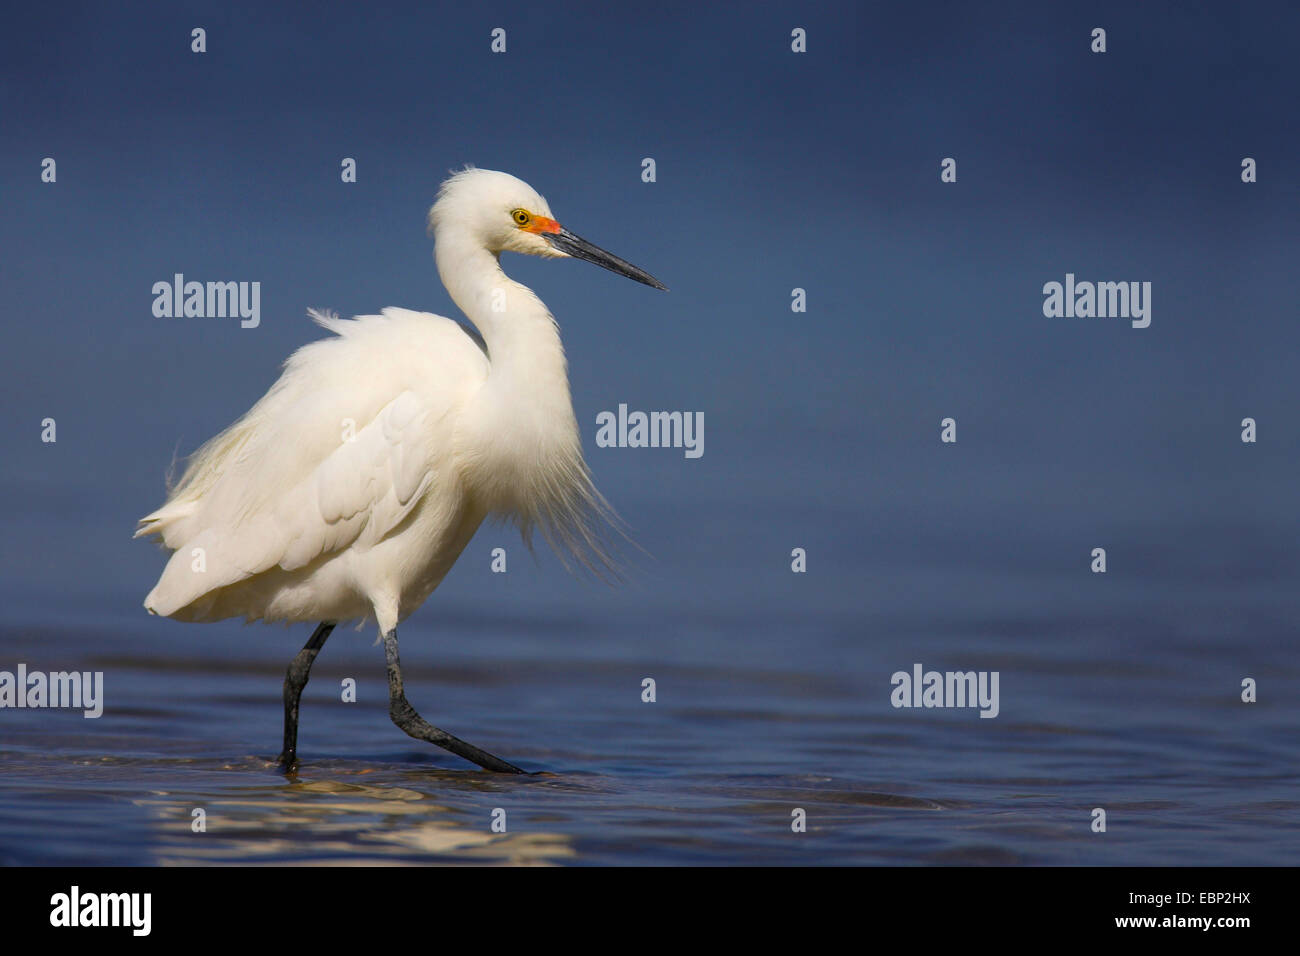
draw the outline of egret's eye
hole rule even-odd
[[[524,226],[529,224],[532,218],[528,212],[522,209],[517,209],[512,212],[512,216],[515,222],[520,226]]]

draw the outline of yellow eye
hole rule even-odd
[[[522,209],[517,209],[512,212],[512,216],[515,222],[520,226],[526,226],[531,220],[531,215],[526,211]]]

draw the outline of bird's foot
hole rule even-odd
[[[428,723],[416,712],[403,695],[390,700],[390,717],[397,726],[410,736],[436,745],[473,763],[486,770],[497,773],[523,775],[527,772],[506,761],[476,747]]]

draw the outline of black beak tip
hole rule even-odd
[[[566,230],[562,229],[558,232],[544,233],[543,237],[553,247],[570,256],[590,262],[621,275],[663,291],[668,291],[668,287],[644,271]]]

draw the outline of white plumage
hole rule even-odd
[[[521,180],[504,173],[469,168],[445,182],[430,213],[439,272],[451,296],[482,334],[483,345],[450,318],[394,308],[351,320],[311,313],[334,336],[305,346],[290,357],[279,380],[247,414],[197,451],[164,505],[141,520],[136,535],[157,535],[174,554],[144,604],[150,612],[182,620],[346,620],[373,615],[384,634],[428,598],[488,515],[515,520],[525,535],[538,526],[559,552],[597,569],[610,566],[591,520],[609,513],[590,480],[571,403],[564,355],[555,319],[532,291],[503,274],[497,258],[505,250],[545,256],[577,255],[662,289],[656,280],[558,227],[545,200]]]

